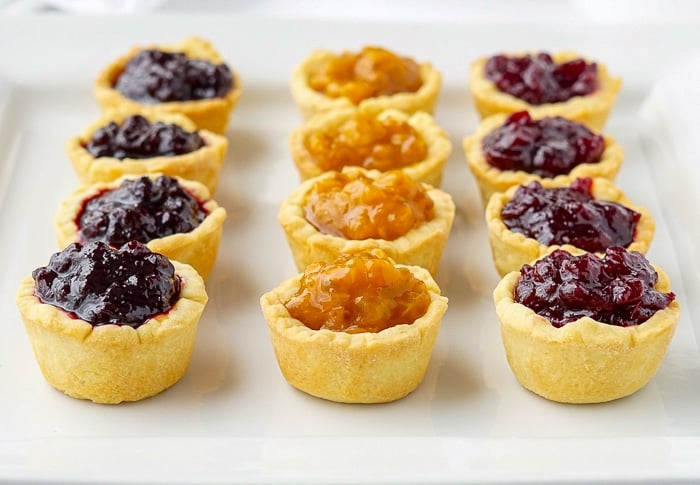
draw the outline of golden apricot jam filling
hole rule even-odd
[[[384,171],[406,167],[421,162],[427,157],[428,151],[426,142],[413,126],[406,122],[389,118],[382,120],[367,114],[357,113],[337,129],[312,132],[305,140],[305,145],[315,162],[323,171],[340,170],[346,166],[357,166]]]
[[[425,314],[431,301],[428,290],[424,282],[414,276],[409,269],[397,267],[393,262],[385,258],[380,250],[344,254],[332,263],[317,262],[308,266],[301,279],[298,291],[284,304],[291,316],[313,330],[325,329],[349,333],[378,332],[397,325],[410,324]]]
[[[377,239],[392,241],[402,236],[423,223],[432,219],[434,215],[434,204],[421,183],[414,181],[402,171],[396,170],[381,174],[375,179],[359,172],[344,173],[338,172],[315,183],[306,196],[304,207],[306,220],[322,233],[352,240]]]
[[[345,52],[332,58],[309,75],[309,86],[314,90],[333,98],[346,97],[356,105],[368,98],[405,92],[416,92],[422,85],[420,66],[413,60],[407,57],[402,57],[380,47],[366,46],[359,53]]]

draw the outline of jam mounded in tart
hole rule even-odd
[[[359,53],[343,53],[333,58],[321,66],[309,76],[309,84],[312,89],[333,98],[346,97],[355,105],[370,97],[387,96],[403,92],[415,92],[423,85],[419,66],[413,59],[398,56],[390,51],[377,47],[368,46],[363,48]]]
[[[409,123],[389,118],[382,121],[371,115],[358,113],[347,121],[336,130],[312,132],[305,141],[305,145],[315,162],[323,171],[340,170],[346,166],[356,166],[383,171],[401,168],[423,161],[428,153],[427,144],[421,136]]]
[[[514,301],[522,304],[549,320],[553,326],[559,327],[583,317],[589,317],[601,323],[626,327],[642,324],[658,311],[667,307],[675,298],[674,292],[662,293],[654,289],[658,275],[647,259],[641,253],[634,251],[629,252],[619,246],[606,249],[603,259],[591,253],[576,256],[559,249],[530,265],[524,265],[514,290]]]
[[[114,84],[114,88],[126,97],[143,104],[156,104],[166,102],[189,101],[224,97],[233,87],[233,75],[226,64],[214,64],[205,60],[188,58],[183,52],[169,52],[150,49],[140,51],[128,62]]]
[[[110,157],[122,160],[126,158],[133,159],[142,159],[163,156],[170,157],[190,153],[204,146],[204,142],[197,132],[188,132],[176,125],[159,122],[150,123],[146,118],[140,115],[132,115],[127,117],[119,124],[112,122],[96,130],[89,141],[85,145],[86,150],[95,158],[104,157]]]
[[[493,131],[484,138],[482,145],[484,155],[488,164],[501,170],[518,170],[547,178],[551,178],[568,173],[579,164],[599,162],[605,149],[605,142],[603,137],[594,133],[582,124],[560,117],[547,117],[534,121],[526,111],[511,114],[502,126]]]
[[[35,283],[35,295],[44,303],[59,307],[70,314],[95,326],[110,324],[127,325],[136,328],[154,316],[168,311],[179,298],[181,284],[172,264],[165,256],[152,252],[143,244],[133,241],[116,250],[101,241],[85,244],[73,243],[60,252],[53,254],[47,266],[38,268],[32,272]]]
[[[627,247],[633,242],[637,223],[641,214],[615,202],[595,199],[592,194],[593,179],[587,178],[575,179],[569,187],[557,188],[543,188],[539,182],[535,181],[526,186],[519,186],[513,197],[502,209],[501,216],[504,224],[512,231],[535,239],[543,245],[558,245],[569,244],[591,252],[602,252],[607,248],[613,246]]]
[[[81,242],[102,241],[114,246],[118,247],[132,240],[144,243],[178,233],[187,233],[199,226],[207,214],[200,203],[173,178],[161,175],[155,179],[144,177],[126,180],[117,188],[103,192],[92,198],[85,201],[76,221]]]
[[[414,181],[402,171],[397,170],[384,173],[373,179],[361,173],[337,173],[314,184],[305,199],[305,218],[322,233],[354,240],[374,239],[395,240],[421,224],[432,219],[434,214],[434,203],[420,183]]]
[[[299,320],[308,327],[315,330],[324,329],[348,333],[377,332],[401,324],[410,324],[425,314],[431,301],[426,285],[406,268],[398,268],[389,260],[382,257],[378,251],[344,254],[332,263],[313,263],[307,267],[301,279],[299,290],[285,305],[292,317]]]
[[[511,57],[503,55],[492,56],[487,61],[485,68],[486,78],[493,82],[499,90],[518,98],[532,105],[563,102],[577,96],[584,96],[592,93],[598,89],[599,85],[597,63],[588,63],[582,59],[576,59],[560,64],[555,64],[551,56],[546,53],[539,53],[534,56],[528,54],[521,57]]]

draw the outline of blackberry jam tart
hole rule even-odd
[[[95,184],[78,189],[62,202],[57,212],[55,226],[59,247],[63,248],[73,242],[85,243],[98,240],[118,248],[133,239],[146,244],[153,251],[194,267],[206,281],[209,277],[216,259],[227,211],[211,198],[208,189],[198,182],[165,176],[150,175],[139,177],[123,177],[113,182]]]
[[[145,399],[170,387],[184,375],[189,365],[199,319],[208,300],[203,281],[193,268],[153,252],[139,242],[133,241],[116,249],[102,242],[74,243],[52,256],[47,266],[38,268],[21,282],[16,301],[21,314],[39,366],[49,384],[70,396],[100,403],[115,403]]]
[[[624,159],[624,152],[611,136],[598,134],[580,123],[561,117],[537,117],[525,111],[509,115],[501,114],[492,116],[482,121],[474,134],[464,139],[463,146],[469,168],[477,182],[484,206],[493,193],[505,191],[512,186],[525,185],[531,181],[556,180],[572,180],[576,178],[592,177],[605,178],[613,182]]]
[[[114,61],[101,72],[95,84],[95,95],[103,110],[125,109],[149,110],[154,108],[173,113],[180,113],[191,119],[199,129],[204,129],[221,134],[225,132],[231,113],[241,94],[241,80],[209,42],[201,38],[191,37],[177,45],[141,47],[134,47],[125,55]]]
[[[578,121],[596,130],[602,129],[621,86],[621,79],[610,76],[604,64],[587,60],[575,52],[565,51],[552,54],[541,52],[514,54],[499,54],[478,59],[470,65],[469,83],[475,105],[482,118],[498,113],[508,114],[525,110],[538,117],[551,116],[561,116]]]
[[[125,175],[163,174],[198,181],[205,185],[211,193],[215,192],[228,145],[226,138],[206,130],[198,130],[191,120],[179,114],[160,112],[142,112],[131,110],[106,112],[80,134],[69,139],[66,144],[66,149],[75,171],[82,185],[113,181]]]
[[[655,230],[655,223],[649,212],[643,207],[633,204],[620,189],[606,179],[581,178],[572,180],[553,180],[533,181],[528,184],[510,188],[506,192],[493,195],[486,206],[485,215],[494,264],[501,276],[543,256],[556,247],[572,252],[593,252],[602,253],[610,246],[622,246],[631,251],[646,253],[650,246]]]
[[[525,388],[550,400],[569,403],[591,403],[609,401],[633,394],[647,384],[655,374],[665,355],[680,316],[680,307],[671,291],[667,275],[640,253],[612,246],[602,255],[587,253],[577,255],[558,249],[518,271],[509,272],[497,286],[493,294],[507,358],[514,375]]]

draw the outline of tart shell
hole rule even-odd
[[[39,367],[50,385],[70,396],[100,403],[116,404],[125,401],[138,401],[155,395],[175,384],[187,371],[193,350],[198,323],[207,301],[207,295],[201,277],[189,266],[173,261],[176,272],[182,283],[180,298],[167,313],[155,316],[139,327],[108,325],[94,327],[88,322],[75,318],[57,307],[42,303],[34,294],[35,282],[31,276],[24,278],[20,285],[16,300]]]

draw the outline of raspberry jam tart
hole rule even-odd
[[[158,393],[176,383],[187,370],[193,349],[197,325],[207,300],[203,280],[191,267],[152,252],[143,244],[133,241],[117,249],[99,241],[86,244],[74,243],[52,256],[47,266],[38,268],[22,281],[17,297],[17,303],[41,371],[52,386],[73,397],[105,403],[140,400]]]
[[[680,307],[669,287],[668,277],[661,269],[651,264],[642,254],[619,247],[611,247],[601,256],[591,253],[576,255],[558,249],[535,262],[505,276],[493,292],[507,359],[516,377],[524,387],[550,400],[573,403],[603,402],[627,396],[644,387],[655,374],[666,353],[680,315]]]
[[[447,301],[428,272],[420,267],[398,265],[378,250],[368,252],[348,253],[331,262],[311,264],[303,273],[282,283],[278,287],[262,296],[261,305],[277,360],[284,377],[293,386],[311,395],[339,402],[386,402],[399,399],[411,392],[421,383],[427,369],[443,315],[447,307]]]

